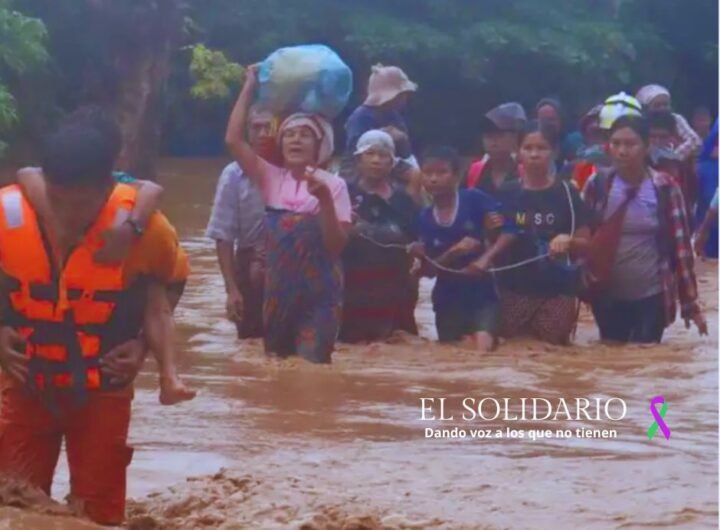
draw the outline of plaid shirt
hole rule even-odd
[[[678,136],[680,137],[681,143],[675,150],[676,155],[682,160],[686,160],[699,152],[703,143],[701,139],[682,115],[678,114],[674,114]]]
[[[660,221],[661,232],[659,240],[661,248],[661,256],[666,257],[661,260],[660,271],[665,303],[666,327],[676,320],[678,298],[679,298],[682,318],[691,318],[701,311],[698,303],[697,285],[694,270],[694,256],[691,244],[690,232],[686,210],[681,189],[671,176],[649,169],[658,197],[658,205],[661,212]],[[599,172],[590,179],[584,191],[584,201],[596,216],[596,222],[602,219],[608,196],[608,174]]]

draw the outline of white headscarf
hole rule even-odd
[[[334,152],[334,134],[331,124],[323,117],[317,114],[299,113],[291,115],[284,120],[279,128],[277,137],[279,145],[283,135],[288,129],[305,126],[309,128],[313,133],[318,141],[319,145],[317,165],[322,166],[326,165],[331,159]]]
[[[664,87],[660,85],[656,84],[651,84],[643,87],[638,91],[636,97],[640,102],[643,106],[647,106],[655,99],[660,96],[664,95],[670,97],[670,92]]]
[[[376,129],[365,132],[358,140],[354,154],[359,155],[373,148],[381,150],[391,155],[395,160],[395,145],[392,136],[386,132],[381,130]]]

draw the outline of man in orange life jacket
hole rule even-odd
[[[49,209],[41,219],[17,185],[0,189],[0,267],[2,271],[0,329],[0,474],[17,477],[49,492],[63,437],[68,456],[73,504],[98,524],[117,525],[125,518],[126,470],[133,454],[127,443],[133,393],[131,381],[141,364],[143,345],[138,340],[148,310],[156,315],[155,324],[143,330],[144,345],[162,356],[173,348],[173,321],[165,285],[176,278],[178,243],[174,229],[160,213],[154,213],[144,230],[140,229],[127,259],[115,265],[99,264],[94,258],[106,230],[128,221],[137,193],[133,187],[115,183],[111,172],[120,149],[102,130],[77,121],[61,127],[48,141],[42,163]]]

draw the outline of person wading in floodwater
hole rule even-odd
[[[343,320],[340,337],[342,341],[353,342],[386,339],[397,329],[417,335],[414,310],[418,295],[418,283],[410,274],[411,259],[403,248],[416,239],[416,219],[419,209],[412,199],[398,184],[391,181],[392,170],[396,160],[394,143],[390,135],[379,129],[365,132],[358,142],[356,151],[358,182],[349,186],[355,220],[348,244],[343,254],[345,278],[345,292],[343,310]],[[393,245],[399,248],[388,248],[379,245]]]
[[[614,230],[612,240],[607,238],[601,252],[613,259],[605,287],[593,300],[592,309],[603,340],[647,343],[660,342],[665,328],[674,322],[679,298],[681,315],[687,327],[693,322],[701,334],[707,334],[707,325],[699,306],[689,226],[681,189],[671,176],[655,171],[648,164],[650,134],[647,119],[639,116],[622,116],[613,123],[610,132],[610,154],[613,161],[613,171],[608,175],[598,173],[587,184],[584,199],[592,212],[594,230],[602,230],[604,226],[612,226]]]
[[[514,227],[502,217],[500,204],[490,196],[478,190],[459,190],[460,177],[460,162],[458,153],[451,148],[439,147],[428,150],[423,157],[422,168],[425,189],[433,197],[433,206],[422,210],[419,222],[420,242],[412,246],[411,253],[424,263],[420,273],[426,276],[436,276],[437,280],[432,294],[432,300],[438,337],[440,342],[453,342],[470,337],[479,352],[489,352],[495,347],[499,320],[499,310],[496,286],[490,271],[495,258],[507,248],[513,239]],[[460,271],[456,273],[441,270],[438,266]],[[484,242],[490,239],[496,239],[490,246]]]
[[[253,65],[247,69],[246,80],[229,120],[226,135],[227,147],[243,171],[261,190],[267,209],[265,220],[267,248],[267,266],[264,299],[264,342],[266,352],[283,357],[298,355],[311,362],[329,364],[339,330],[342,307],[343,281],[341,254],[347,242],[352,219],[350,199],[345,181],[321,168],[328,164],[333,153],[333,133],[331,125],[322,116],[310,114],[294,114],[285,119],[278,130],[278,140],[283,160],[283,167],[276,166],[260,157],[246,139],[244,134],[248,111],[257,83],[257,67]]]
[[[3,270],[0,297],[3,307],[0,331],[0,412],[0,473],[28,482],[49,494],[63,441],[67,450],[72,506],[100,525],[120,525],[125,517],[126,471],[134,453],[127,443],[133,395],[132,381],[142,363],[144,346],[154,350],[159,360],[174,359],[174,323],[166,286],[175,279],[178,245],[175,230],[159,212],[152,215],[147,226],[134,242],[126,261],[101,265],[94,259],[104,233],[130,214],[139,196],[134,187],[116,183],[111,173],[120,149],[108,129],[79,119],[61,127],[47,140],[42,163],[49,217],[43,219],[16,185],[0,189],[0,266]],[[138,340],[142,329],[145,345]]]
[[[499,272],[496,276],[500,290],[501,312],[502,316],[501,335],[505,337],[526,336],[557,344],[568,344],[577,322],[578,310],[577,292],[579,272],[571,257],[581,255],[587,245],[590,233],[587,209],[573,185],[558,178],[553,170],[553,154],[557,146],[557,138],[553,132],[538,122],[531,122],[524,130],[520,144],[519,157],[524,169],[523,179],[506,192],[505,215],[514,221],[520,233],[510,249],[503,256],[499,265],[517,263],[539,255],[550,254],[548,258],[513,269]]]

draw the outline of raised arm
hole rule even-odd
[[[257,179],[259,174],[260,159],[248,142],[245,134],[247,117],[257,83],[257,65],[247,67],[245,82],[233,109],[227,127],[225,140],[228,151],[237,162],[245,174],[252,179]]]

